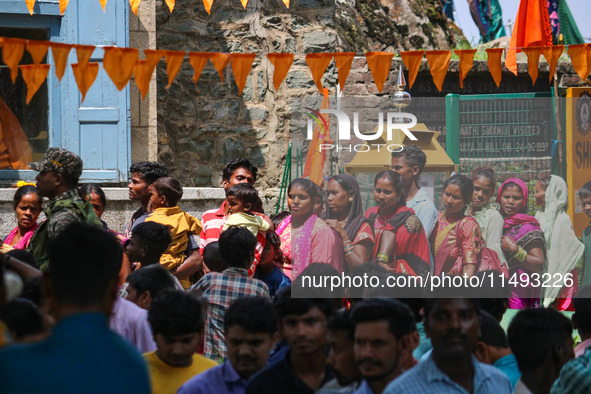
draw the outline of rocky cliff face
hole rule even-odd
[[[461,31],[453,23],[449,23],[443,14],[440,0],[336,0],[335,20],[338,34],[338,49],[344,51],[362,52],[367,51],[390,51],[397,52],[407,50],[420,50],[450,49],[468,45]]]

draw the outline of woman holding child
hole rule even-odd
[[[546,249],[544,235],[537,220],[533,217],[527,214],[528,187],[523,180],[516,178],[512,178],[507,180],[502,184],[497,196],[497,201],[500,205],[501,213],[504,219],[504,235],[502,239],[501,246],[507,260],[511,277],[522,278],[529,277],[534,273],[540,274],[543,272]],[[539,306],[539,300],[540,294],[539,287],[533,287],[529,281],[519,282],[523,285],[512,287],[512,297],[510,301],[510,309],[520,309]]]
[[[373,224],[375,237],[375,244],[372,255],[374,261],[387,267],[389,271],[416,276],[425,274],[429,272],[429,248],[424,230],[420,221],[412,209],[405,206],[406,200],[403,190],[402,178],[397,172],[386,170],[377,174],[374,180],[374,198],[376,202],[376,206],[367,210],[364,215]]]
[[[318,188],[312,181],[302,178],[297,178],[290,183],[288,194],[291,201],[291,211],[292,215],[291,222],[292,281],[311,263],[323,263],[332,265],[338,272],[343,272],[343,247],[341,242],[328,225],[314,214],[314,203],[321,197],[318,193]]]
[[[362,204],[359,184],[353,176],[346,174],[341,174],[331,177],[328,183],[327,211],[325,213],[325,222],[338,233],[343,243],[345,259],[345,266],[348,271],[368,261],[374,240],[373,231],[369,219],[363,216]]]

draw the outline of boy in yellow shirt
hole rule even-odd
[[[193,294],[176,290],[163,290],[153,301],[148,312],[148,320],[151,326],[157,348],[155,352],[143,354],[149,370],[153,394],[171,394],[176,393],[179,387],[196,375],[217,365],[214,361],[197,354],[200,345],[204,327],[204,316],[202,307],[198,299]]]
[[[187,248],[190,234],[197,235],[201,234],[202,226],[199,220],[191,215],[181,210],[178,204],[183,194],[183,190],[179,181],[173,178],[167,177],[163,177],[158,179],[150,185],[148,189],[151,194],[150,202],[155,210],[146,217],[145,222],[156,222],[164,225],[168,227],[171,234],[172,240],[167,249],[160,258],[160,262],[164,267],[173,272],[176,268],[182,264],[186,257],[184,253]],[[181,279],[181,283],[185,289],[190,288],[190,281]]]

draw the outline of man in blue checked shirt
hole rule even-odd
[[[474,350],[480,333],[479,324],[479,303],[477,299],[459,298],[451,299],[427,299],[424,306],[425,318],[425,330],[432,340],[433,350],[427,360],[417,365],[389,384],[384,392],[385,394],[414,393],[436,393],[440,394],[455,393],[500,394],[512,393],[511,385],[505,374],[496,368],[479,362],[473,355]]]

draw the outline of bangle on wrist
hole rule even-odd
[[[376,257],[376,262],[383,262],[387,264],[389,261],[389,257],[387,254],[383,253],[378,253]]]
[[[526,250],[525,251],[520,245],[518,250],[514,255],[515,259],[522,263],[525,261],[527,254]]]

